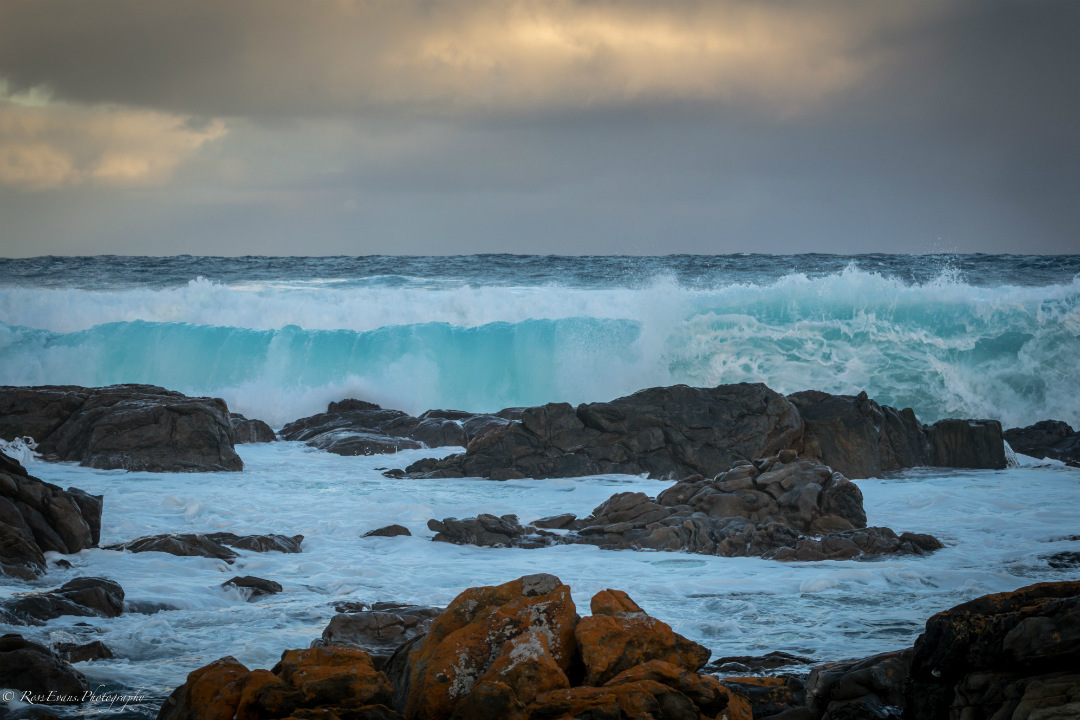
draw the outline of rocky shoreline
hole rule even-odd
[[[32,438],[46,459],[74,462],[93,468],[159,472],[241,472],[236,443],[293,440],[339,455],[366,455],[436,447],[465,447],[464,452],[384,472],[389,478],[556,478],[628,473],[673,481],[659,494],[615,493],[586,516],[557,515],[522,524],[515,515],[430,518],[434,542],[533,549],[574,544],[609,550],[656,551],[801,562],[931,554],[945,546],[932,535],[869,526],[857,480],[917,466],[999,469],[1006,466],[1006,439],[1024,453],[1069,463],[1080,461],[1080,433],[1052,421],[1006,432],[993,420],[945,420],[923,426],[912,412],[880,405],[864,395],[842,396],[810,391],[783,396],[759,383],[710,388],[652,388],[608,403],[554,404],[482,414],[437,409],[415,417],[356,399],[331,403],[326,412],[287,424],[277,435],[267,424],[231,413],[221,399],[189,397],[154,386],[0,388],[0,439]],[[578,718],[704,718],[802,720],[872,718],[1026,717],[1048,720],[1080,711],[1080,675],[1065,669],[1080,661],[1080,583],[1046,583],[965,603],[927,620],[926,631],[911,649],[807,668],[807,658],[727,658],[708,666],[709,650],[675,633],[617,589],[595,595],[589,616],[579,618],[568,587],[552,575],[534,575],[498,586],[470,588],[444,609],[387,603],[341,610],[310,648],[285,651],[273,670],[251,670],[227,657],[191,673],[161,709],[160,720],[295,718],[396,720]],[[103,497],[46,483],[0,452],[0,574],[25,581],[39,578],[47,571],[46,552],[73,554],[100,543]],[[49,648],[11,633],[0,639],[0,688],[86,690],[86,680],[70,663],[112,656],[110,649],[98,641]],[[54,589],[26,594],[0,608],[0,620],[9,625],[41,625],[58,616],[114,618],[129,610],[122,587],[108,578],[77,577]],[[237,551],[300,553],[303,535],[162,533],[107,546],[103,549],[235,560]],[[274,580],[241,575],[219,584],[251,601],[283,590]],[[368,532],[363,537],[409,536],[409,528],[393,525]],[[768,674],[730,676],[725,669],[770,666]]]

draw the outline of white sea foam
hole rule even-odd
[[[196,667],[230,653],[251,667],[271,667],[285,648],[306,647],[333,615],[332,602],[390,600],[442,606],[467,586],[501,583],[527,573],[552,572],[572,586],[575,602],[585,609],[592,594],[607,587],[626,589],[646,610],[711,648],[716,656],[784,650],[826,660],[865,655],[911,645],[929,615],[977,596],[1063,576],[1041,558],[1079,543],[1062,539],[1080,525],[1080,505],[1062,500],[1076,497],[1080,473],[1062,466],[994,471],[913,470],[885,479],[860,481],[870,524],[938,535],[948,547],[928,557],[900,557],[871,562],[780,563],[750,558],[718,558],[677,553],[617,552],[576,545],[533,550],[462,547],[431,542],[427,519],[488,513],[516,513],[524,520],[564,512],[586,514],[615,491],[642,491],[654,496],[667,483],[628,476],[494,482],[474,480],[398,481],[383,478],[375,468],[402,466],[420,456],[450,452],[411,451],[392,456],[342,458],[292,443],[238,447],[247,467],[243,473],[179,475],[102,471],[30,460],[31,472],[49,481],[105,495],[102,544],[168,531],[305,534],[301,555],[242,552],[237,564],[154,553],[133,554],[94,549],[66,557],[75,568],[51,571],[31,586],[48,589],[80,575],[106,576],[121,582],[133,607],[170,606],[176,610],[92,620],[93,634],[114,649],[118,658],[79,666],[91,681],[147,689],[160,696]],[[279,581],[285,592],[251,603],[219,584],[244,573]],[[44,627],[15,629],[44,642],[87,635],[70,617],[53,620]],[[393,522],[408,526],[414,537],[361,538],[365,531]],[[26,591],[26,582],[0,581],[0,596]]]

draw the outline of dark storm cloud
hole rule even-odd
[[[1080,4],[1061,1],[865,3],[833,2],[394,2],[39,0],[0,0],[0,78],[7,80],[9,101],[0,100],[0,186],[6,255],[63,252],[343,253],[512,251],[517,252],[957,251],[1077,252],[1080,219],[1072,191],[1080,185],[1080,90],[1071,75],[1080,64]]]

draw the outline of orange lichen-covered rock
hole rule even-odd
[[[548,644],[544,651],[558,669],[565,671],[574,655],[576,611],[568,586],[552,575],[542,574],[527,576],[499,586],[472,588],[460,594],[433,623],[421,646],[409,656],[408,691],[403,714],[411,720],[440,720],[448,718],[504,653],[523,652],[520,645],[509,644],[510,640],[530,631],[543,636]],[[492,676],[492,682],[502,682]]]
[[[326,647],[286,651],[272,672],[301,693],[305,704],[312,705],[341,704],[351,700],[354,704],[390,704],[393,689],[384,674],[375,670],[369,653],[354,648]]]
[[[729,692],[714,676],[700,675],[673,664],[659,660],[651,660],[621,673],[606,683],[605,687],[613,687],[625,684],[632,684],[647,680],[659,683],[679,692],[689,698],[701,713],[710,717],[718,715],[729,705]]]
[[[592,616],[584,618],[578,623],[575,634],[586,670],[585,684],[590,685],[604,684],[623,671],[651,660],[660,660],[696,672],[709,660],[710,651],[676,633],[665,623],[649,616],[624,592],[611,589],[599,592],[591,601]]]
[[[186,682],[175,690],[166,700],[159,714],[159,720],[232,720],[240,702],[244,681],[249,673],[249,669],[229,655],[191,672]]]
[[[267,670],[258,669],[251,672],[244,681],[234,720],[260,720],[265,717],[282,717],[287,716],[303,704],[303,695],[298,689],[286,683],[278,676]]]
[[[755,710],[759,716],[770,716],[791,708],[801,707],[805,704],[800,682],[793,683],[788,677],[756,677],[724,677],[723,682],[724,687],[747,708],[747,718],[751,717]],[[733,702],[733,707],[737,704]]]

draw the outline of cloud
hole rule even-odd
[[[935,12],[927,1],[880,4],[673,0],[666,3],[601,0],[205,0],[11,0],[0,10],[0,73],[20,89],[46,85],[63,98],[84,103],[106,102],[212,116],[311,115],[366,112],[389,108],[439,115],[605,106],[661,101],[716,101],[781,115],[799,112],[861,82],[885,58],[875,39]]]
[[[167,113],[112,106],[86,106],[38,101],[26,102],[26,98],[0,94],[0,184],[31,190],[44,190],[84,184],[131,186],[163,183],[170,178],[173,170],[207,142],[225,136],[226,126],[220,119],[194,124],[191,119]]]

